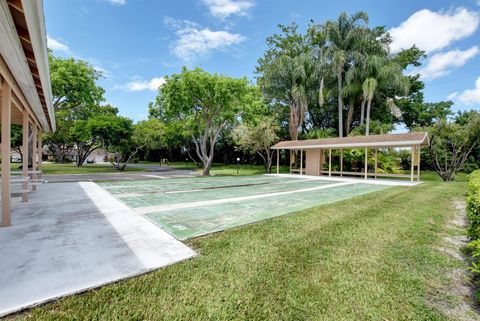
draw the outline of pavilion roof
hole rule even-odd
[[[334,148],[351,148],[374,147],[409,147],[418,145],[425,146],[429,143],[428,132],[407,132],[409,133],[390,134],[359,136],[340,137],[332,138],[314,139],[290,141],[283,141],[278,143],[271,147],[273,149],[299,149]]]

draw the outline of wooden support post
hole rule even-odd
[[[343,176],[343,149],[341,149],[340,160],[340,176]]]
[[[6,81],[2,79],[1,92],[1,158],[2,156],[1,165],[1,182],[2,186],[1,191],[2,213],[2,219],[1,226],[6,227],[11,225],[10,208],[10,200],[11,196],[10,191],[10,160],[11,138],[11,109],[12,105],[11,101],[12,95],[10,86]]]
[[[34,123],[33,125],[32,146],[32,172],[33,170],[32,177],[32,181],[33,179],[32,186],[32,191],[36,191],[36,185],[37,173],[36,175],[37,167],[37,158],[38,154],[37,149],[38,128]]]
[[[304,150],[300,149],[300,175],[303,175],[303,151]]]
[[[277,166],[276,171],[278,175],[279,173],[279,161],[280,157],[279,153],[280,155],[280,151],[281,150],[277,149]]]
[[[417,181],[420,181],[420,157],[421,147],[419,146],[417,146]]]
[[[323,173],[324,167],[323,169],[324,161],[324,151],[323,149],[319,149],[319,163],[318,165],[319,175],[323,175]]]
[[[411,179],[412,183],[414,179],[414,156],[415,148],[416,147],[412,146],[411,151]]]
[[[375,148],[375,162],[374,169],[375,179],[377,179],[378,162],[378,148]]]
[[[364,177],[366,181],[368,178],[368,149],[369,148],[365,147],[365,177]]]
[[[28,170],[29,148],[28,144],[29,132],[29,119],[28,114],[26,110],[23,111],[22,134],[22,178],[25,180],[22,184],[22,202],[28,202],[28,192],[29,188],[28,181]]]
[[[38,158],[37,171],[41,171],[41,167],[43,154],[43,145],[42,136],[42,132],[41,127],[38,131],[38,150],[37,148],[38,154]],[[37,174],[37,178],[41,178],[41,174]]]
[[[331,177],[331,159],[332,157],[331,148],[329,148],[329,177]]]
[[[290,150],[290,151],[289,155],[290,153],[289,164],[289,170],[291,175],[292,171],[292,150]]]

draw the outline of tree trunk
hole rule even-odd
[[[354,108],[354,104],[353,99],[351,99],[349,104],[348,115],[347,113],[346,131],[346,132],[347,137],[351,130],[351,126],[353,121]]]
[[[208,161],[204,163],[203,171],[202,175],[205,176],[210,176],[211,163],[213,162],[210,161]]]
[[[343,76],[341,71],[340,71],[337,76],[338,97],[338,127],[339,137],[343,137],[343,101],[342,94]]]
[[[298,106],[295,101],[292,100],[290,103],[290,116],[289,129],[291,140],[298,140],[298,125],[299,127],[298,120]]]
[[[369,135],[370,123],[370,115],[372,99],[368,99],[367,107],[366,124],[366,133],[367,137]]]
[[[216,144],[218,138],[221,132],[228,122],[226,120],[219,126],[215,129],[211,128],[211,119],[207,119],[205,123],[206,123],[205,128],[203,131],[203,135],[199,135],[198,140],[192,133],[192,138],[195,145],[196,152],[198,156],[202,162],[203,166],[203,176],[210,176],[210,168],[213,161],[214,153],[214,148]]]
[[[362,99],[361,104],[361,110],[360,121],[360,125],[364,125],[365,121],[365,105],[366,101],[363,97]]]
[[[274,151],[267,151],[267,166],[266,171],[269,175],[271,172],[272,164],[273,154],[274,156]]]

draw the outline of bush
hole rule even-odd
[[[480,170],[472,172],[469,176],[467,186],[467,215],[470,222],[469,235],[472,240],[476,240],[480,238]]]
[[[472,172],[469,176],[467,186],[467,214],[470,224],[468,232],[471,241],[468,245],[468,247],[471,252],[473,259],[471,266],[469,268],[475,275],[477,278],[480,274],[480,170]]]

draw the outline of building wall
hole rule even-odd
[[[306,159],[305,174],[308,175],[317,175],[315,176],[321,175],[321,169],[323,165],[323,154],[321,149],[307,149],[306,152]]]

